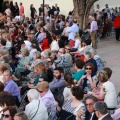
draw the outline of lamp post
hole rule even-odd
[[[43,0],[43,26],[45,23],[44,18],[45,14],[44,16],[44,10],[45,0]]]

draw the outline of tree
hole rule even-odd
[[[91,8],[96,1],[99,1],[97,0],[73,0],[74,8],[74,14],[76,17],[78,22],[81,29],[83,29],[87,22],[88,18]]]

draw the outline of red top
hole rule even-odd
[[[42,47],[42,51],[46,50],[44,49],[49,49],[50,47],[49,43],[48,38],[44,38],[42,42],[41,49]]]
[[[120,17],[116,17],[114,20],[113,28],[114,27],[115,28],[120,27]]]

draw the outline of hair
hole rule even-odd
[[[8,107],[4,109],[3,108],[3,113],[8,110],[9,111],[12,118],[12,120],[13,120],[15,115],[17,112],[17,111],[16,107],[12,106],[10,106]]]
[[[97,98],[95,96],[89,95],[91,96],[87,96],[84,100],[84,103],[86,103],[86,101],[90,99],[94,101],[95,104],[97,102]]]
[[[87,57],[92,58],[92,55],[90,51],[86,51],[84,55],[89,56]]]
[[[48,56],[47,52],[43,51],[42,53],[41,51],[41,56],[42,56],[47,59],[48,57]]]
[[[47,92],[49,88],[49,83],[47,81],[43,81],[39,83],[38,82],[37,89],[41,88],[43,91]]]
[[[1,56],[8,55],[9,55],[9,52],[6,50],[0,50],[0,54]]]
[[[84,65],[84,63],[80,58],[76,58],[74,64],[75,64],[77,68],[82,69]]]
[[[4,91],[4,85],[0,80],[0,92]]]
[[[57,67],[53,70],[56,70],[60,72],[60,73],[64,73],[64,71],[62,67]]]
[[[82,100],[84,96],[84,92],[82,88],[78,86],[74,86],[71,88],[71,92],[74,97],[78,100]]]
[[[88,39],[83,42],[87,45],[90,45],[91,43],[91,39]]]
[[[28,120],[28,118],[26,114],[22,111],[23,112],[19,112],[14,115],[17,116],[21,119],[19,120]]]
[[[107,72],[108,78],[110,78],[112,74],[112,70],[110,68],[106,67],[102,69]]]
[[[47,81],[48,83],[49,80],[47,76],[42,76],[38,79],[42,78],[44,80],[42,81]]]
[[[22,50],[21,48],[21,53],[22,53],[26,56],[30,55],[29,54],[29,50],[24,48]]]
[[[89,50],[91,51],[89,52],[96,54],[97,54],[97,51],[93,48]]]
[[[39,92],[35,89],[30,89],[27,93],[27,97],[31,98],[31,100],[38,99],[39,99]]]
[[[65,53],[65,49],[63,48],[58,49],[61,50],[63,54]]]
[[[93,72],[94,68],[95,68],[93,63],[89,62],[85,64],[84,68],[88,67],[86,66],[91,66]]]
[[[0,64],[0,71],[2,71],[2,73],[7,70],[8,70],[8,67],[4,64]]]
[[[108,75],[106,71],[102,70],[99,72],[98,71],[97,77],[100,82],[107,82],[108,80]]]
[[[39,63],[33,67],[38,68],[43,72],[41,73],[46,73],[46,67],[44,63],[41,62]]]
[[[67,86],[71,88],[72,86],[73,84],[74,86],[74,82],[71,74],[69,73],[65,73],[64,78],[64,79],[67,83]]]
[[[6,72],[9,73],[10,76],[12,76],[12,72],[9,70],[5,70],[4,73]]]
[[[33,55],[35,55],[38,60],[41,56],[41,53],[38,51],[34,52]]]
[[[0,92],[0,105],[3,106],[6,104],[6,106],[15,106],[16,102],[15,104],[15,100],[13,96],[7,92],[3,91],[4,92]]]
[[[99,112],[103,115],[107,114],[107,104],[104,102],[96,102],[94,105],[95,110],[99,111]]]
[[[79,33],[76,32],[74,35],[74,39],[75,38],[80,40],[80,36]]]
[[[6,46],[6,40],[5,39],[1,39],[0,43],[4,46]]]
[[[5,55],[2,57],[2,58],[5,63],[9,63],[9,56]]]

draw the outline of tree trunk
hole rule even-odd
[[[74,14],[76,19],[77,19],[79,26],[80,30],[81,29],[85,28],[83,27],[86,26],[88,19],[88,18],[90,11],[91,8],[96,1],[99,1],[97,0],[73,0],[74,6]]]

